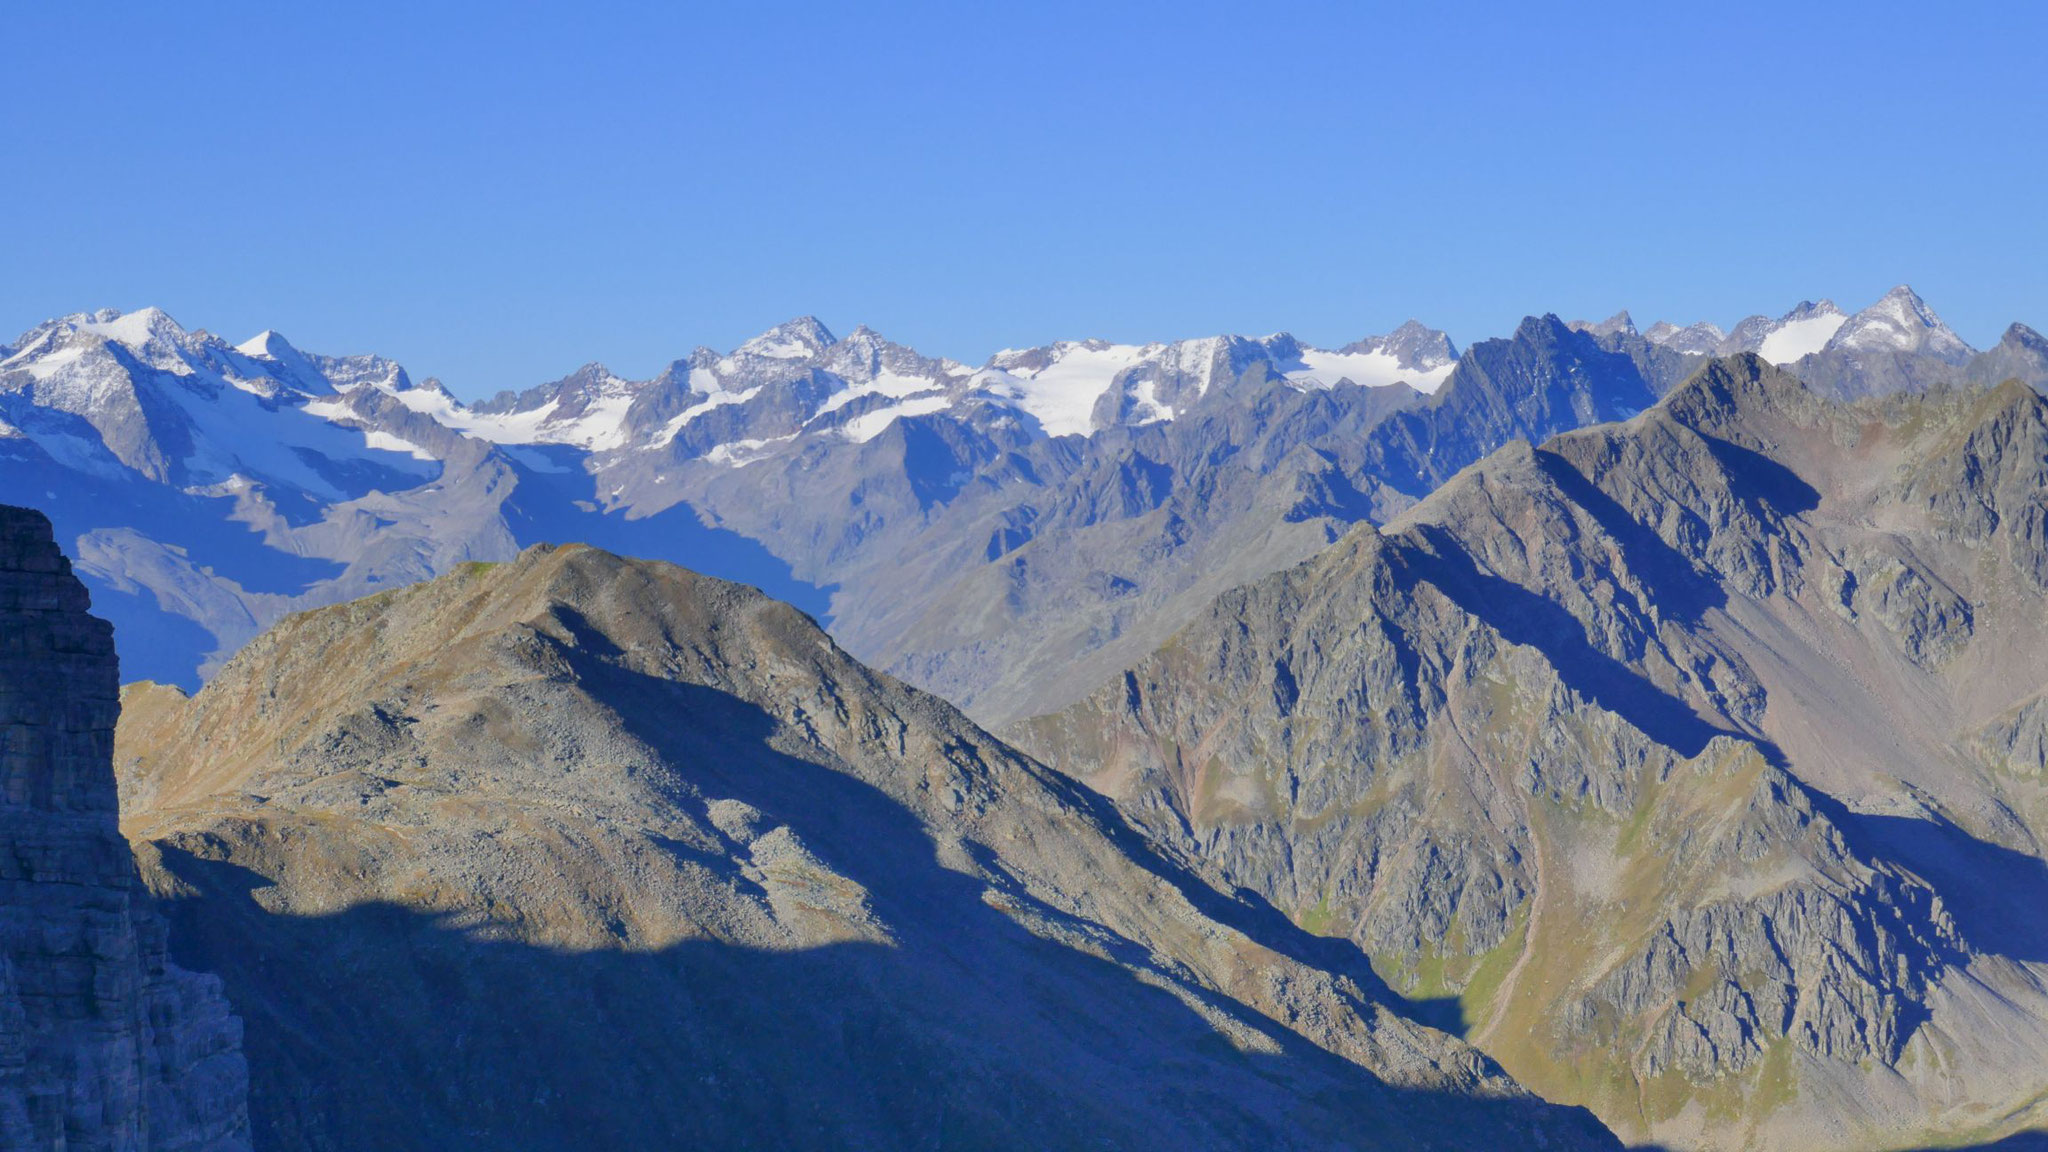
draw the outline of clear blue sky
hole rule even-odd
[[[1284,329],[1325,344],[1385,330],[1413,314],[1466,342],[1507,331],[1523,313],[1732,321],[1824,295],[1851,309],[1908,280],[1974,344],[1989,344],[2012,319],[2048,326],[2048,85],[2041,80],[2048,5],[1894,4],[808,4],[351,5],[63,3],[9,5],[0,78],[1,340],[53,314],[151,303],[235,339],[274,326],[311,351],[381,351],[469,396],[544,381],[593,358],[642,376],[702,343],[723,349],[789,316],[813,312],[841,332],[863,322],[925,351],[978,361],[994,348],[1089,336],[1134,340]]]

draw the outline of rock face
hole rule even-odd
[[[247,1149],[246,1070],[239,1049],[240,1031],[215,978],[186,971],[166,960],[165,923],[153,909],[117,825],[117,797],[111,757],[118,704],[116,662],[109,625],[88,615],[87,593],[54,543],[49,522],[38,513],[0,505],[0,767],[0,1145],[9,1149],[144,1152]]]
[[[130,688],[118,745],[129,833],[172,914],[174,947],[222,974],[247,1027],[255,1134],[263,1148],[984,1147],[1617,1147],[1588,1114],[1535,1100],[1462,1040],[1417,1022],[1351,949],[1303,933],[1259,900],[1224,896],[1143,839],[1095,795],[1005,747],[946,705],[855,663],[797,610],[725,581],[577,546],[530,549],[515,560],[288,619],[249,645],[196,697],[153,685]]]
[[[1638,418],[1501,450],[1380,530],[1362,527],[1310,562],[1229,594],[1147,660],[1074,707],[1019,728],[1019,744],[1112,796],[1148,831],[1289,911],[1304,928],[1354,941],[1399,991],[1456,1000],[1479,1046],[1548,1099],[1588,1104],[1626,1136],[1692,1147],[1853,1148],[1967,1141],[2048,1120],[2048,939],[2038,913],[2048,894],[2048,793],[2043,787],[2048,652],[2038,642],[2048,580],[2048,401],[2018,384],[1853,402],[1829,400],[1755,357],[1716,362]]]

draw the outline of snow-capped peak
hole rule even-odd
[[[1096,404],[1121,374],[1147,357],[1163,351],[1166,345],[1121,345],[1094,339],[1079,342],[1065,341],[1038,348],[1002,351],[993,356],[976,381],[991,397],[1010,403],[1035,418],[1047,435],[1087,434],[1093,430]]]
[[[1386,335],[1355,342],[1339,351],[1383,351],[1395,356],[1404,369],[1426,371],[1454,364],[1459,358],[1458,350],[1445,332],[1427,326],[1411,318]]]
[[[1923,300],[1906,285],[1898,285],[1870,307],[1850,317],[1830,300],[1804,301],[1775,320],[1759,314],[1747,317],[1721,339],[1715,326],[1703,322],[1683,329],[1661,321],[1646,332],[1649,341],[1680,351],[1727,355],[1752,351],[1773,364],[1788,365],[1823,351],[1852,355],[1889,351],[1931,356],[1959,365],[1975,353],[1929,309]]]
[[[78,313],[49,321],[23,336],[9,360],[31,360],[59,347],[69,347],[74,355],[84,354],[86,349],[120,346],[137,359],[161,369],[179,371],[186,353],[199,351],[203,345],[219,343],[203,333],[189,333],[159,308],[147,307],[130,312],[108,309],[90,313]]]
[[[1368,387],[1405,383],[1423,392],[1433,392],[1446,379],[1458,360],[1456,348],[1443,332],[1410,320],[1387,335],[1368,337],[1330,351],[1299,344],[1284,335],[1265,342],[1275,355],[1282,375],[1298,385],[1332,385],[1345,380]]]
[[[1848,319],[1829,299],[1817,303],[1804,302],[1781,318],[1765,338],[1760,341],[1756,350],[1763,359],[1774,364],[1790,364],[1826,347]]]
[[[153,341],[163,340],[174,342],[188,333],[162,310],[152,306],[125,313],[109,309],[94,313],[78,322],[78,328],[139,352],[146,350]]]
[[[838,341],[816,317],[803,316],[784,323],[744,343],[735,351],[736,355],[781,359],[808,359],[816,356]]]
[[[1427,383],[1410,380],[1425,391],[1430,391],[1459,359],[1459,352],[1446,333],[1410,319],[1388,334],[1361,339],[1336,350],[1340,354],[1378,353],[1390,357],[1400,371],[1430,378]]]
[[[863,385],[886,377],[919,378],[934,382],[967,377],[973,370],[949,360],[927,358],[912,348],[890,341],[866,325],[860,325],[845,337],[836,341],[818,359],[818,366],[856,385]]]
[[[338,387],[326,372],[274,330],[267,330],[234,347],[234,351],[256,364],[239,366],[253,368],[260,373],[287,381],[293,386],[309,394],[325,393]]]
[[[1911,288],[1903,284],[1894,288],[1874,304],[1846,320],[1833,335],[1828,347],[1860,352],[1893,350],[1928,355],[1959,364],[1973,354],[1973,350],[1942,322]]]
[[[297,350],[280,334],[270,328],[235,346],[235,350],[253,358],[280,360],[297,355]]]

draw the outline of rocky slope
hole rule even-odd
[[[248,1148],[245,1066],[239,1050],[240,1028],[222,996],[219,981],[167,962],[164,921],[153,910],[116,823],[116,789],[111,758],[117,703],[117,673],[110,628],[88,614],[87,595],[54,543],[48,520],[29,510],[0,505],[0,866],[0,1146],[10,1149],[68,1149],[74,1152],[228,1152]]]
[[[1457,1038],[1415,1022],[1354,953],[1303,933],[1260,901],[1225,898],[1147,844],[1098,798],[996,742],[947,705],[860,666],[797,611],[737,585],[573,545],[528,550],[506,565],[472,565],[435,581],[290,618],[249,644],[194,698],[155,684],[130,688],[118,741],[126,827],[171,913],[175,950],[220,972],[247,1028],[257,1142],[265,1149],[710,1146],[725,1147],[1616,1147],[1589,1115],[1540,1103]]]
[[[1362,527],[1310,562],[1225,596],[1157,653],[1077,706],[1021,728],[1021,744],[1114,797],[1149,833],[1268,898],[1308,930],[1351,940],[1406,994],[1454,998],[1475,1042],[1549,1099],[1587,1104],[1625,1136],[1699,1148],[1871,1148],[1992,1136],[2048,1119],[2048,936],[2037,930],[2048,889],[2048,796],[2041,773],[2048,653],[2036,642],[2048,583],[2048,403],[2019,384],[1841,403],[1750,356],[1718,362],[1635,419],[1501,450],[1380,530]]]

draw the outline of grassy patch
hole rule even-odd
[[[1305,931],[1318,936],[1333,936],[1331,929],[1334,915],[1330,905],[1329,897],[1325,893],[1314,906],[1298,912],[1296,918],[1297,925]]]
[[[1476,1021],[1484,1019],[1493,1009],[1502,984],[1526,946],[1530,903],[1526,901],[1516,908],[1510,930],[1501,945],[1479,957],[1465,981],[1460,1000],[1467,1020]]]

